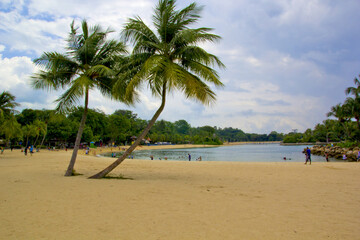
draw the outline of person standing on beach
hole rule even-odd
[[[32,157],[33,151],[33,145],[31,145],[30,150],[30,154]]]
[[[306,151],[306,159],[305,163],[306,165],[309,160],[309,165],[311,165],[311,151],[307,146]]]
[[[190,153],[188,153],[188,157],[189,161],[191,161],[191,157]]]
[[[329,162],[328,155],[328,153],[326,151],[325,154],[326,162]]]
[[[358,163],[360,160],[360,151],[358,151],[357,160]]]
[[[28,147],[25,147],[24,153],[26,157],[27,155]]]

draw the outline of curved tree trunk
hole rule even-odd
[[[89,91],[90,90],[86,89],[85,102],[84,113],[83,113],[79,128],[76,139],[75,144],[72,155],[69,165],[65,174],[65,176],[72,176],[75,163],[78,151],[81,140],[82,135],[85,125],[87,115],[88,107],[88,101]]]
[[[41,142],[40,149],[41,147],[41,145],[42,147],[47,133],[47,124],[46,122],[46,127],[44,135]]]
[[[34,145],[36,148],[36,144],[40,135],[41,134],[37,135],[36,139],[35,140]]]
[[[119,165],[125,160],[128,155],[130,155],[133,150],[138,146],[141,141],[145,137],[160,115],[163,110],[165,105],[166,95],[166,83],[164,83],[163,87],[162,96],[162,100],[161,104],[159,108],[154,115],[147,126],[144,130],[138,137],[134,143],[125,151],[125,153],[110,165],[106,168],[98,173],[88,178],[93,179],[99,179],[104,177]]]

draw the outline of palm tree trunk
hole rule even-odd
[[[166,83],[164,83],[163,86],[162,96],[162,100],[161,104],[159,108],[154,115],[147,126],[144,130],[138,137],[134,143],[125,151],[125,153],[110,165],[106,168],[98,173],[88,178],[93,179],[99,179],[104,177],[119,165],[125,160],[128,155],[130,155],[133,150],[138,146],[142,139],[144,139],[147,134],[158,118],[163,110],[165,105],[166,95]]]
[[[36,144],[40,135],[41,134],[37,135],[34,145],[36,148]]]
[[[47,124],[46,122],[46,127],[44,135],[41,143],[40,147],[41,149],[41,145],[42,147],[47,133]]]
[[[85,105],[84,110],[80,124],[76,139],[75,144],[72,155],[69,165],[65,174],[65,176],[71,176],[73,175],[73,171],[77,155],[81,140],[81,139],[85,125],[87,115],[88,107],[88,98],[89,92],[87,88],[85,96]]]

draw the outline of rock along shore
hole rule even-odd
[[[328,152],[328,156],[331,157],[338,159],[342,159],[343,155],[345,154],[347,158],[348,161],[356,161],[358,152],[360,149],[359,147],[351,148],[344,148],[337,146],[331,146],[313,145],[315,146],[311,147],[311,153],[315,155],[323,155]]]

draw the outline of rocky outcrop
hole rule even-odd
[[[334,147],[328,146],[316,145],[312,147],[311,148],[311,153],[315,155],[320,155],[324,156],[326,152],[327,154],[328,152],[328,156],[331,157],[338,159],[342,159],[343,155],[345,154],[347,158],[348,161],[356,161],[357,157],[358,151],[360,151],[360,148],[357,147],[353,148],[343,148],[336,146],[332,146]]]

